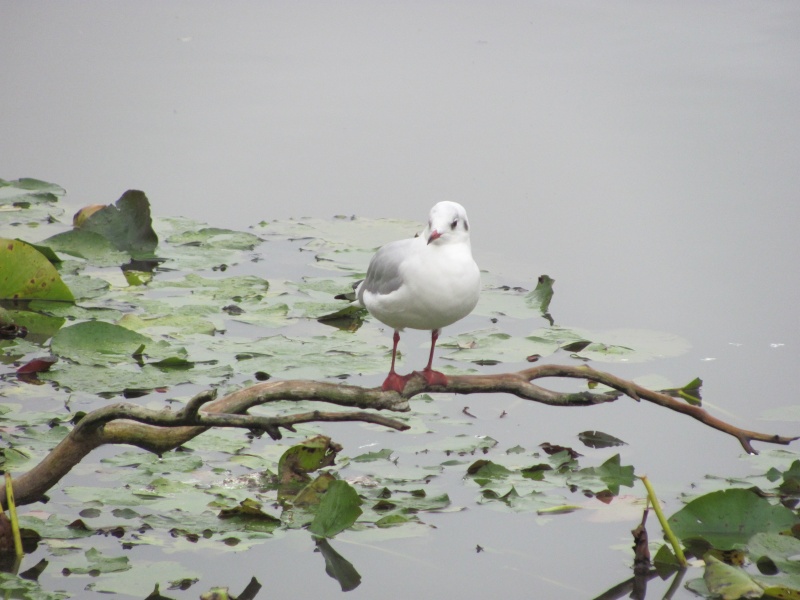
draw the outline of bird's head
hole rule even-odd
[[[469,225],[466,211],[460,204],[450,201],[444,201],[436,204],[430,211],[427,227],[423,235],[427,244],[437,243],[438,244],[469,240]]]

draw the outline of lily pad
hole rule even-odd
[[[577,351],[578,355],[583,358],[599,362],[619,362],[638,363],[656,359],[678,356],[687,352],[691,347],[688,341],[674,334],[656,331],[639,329],[619,329],[593,333],[574,329],[572,333],[578,333],[589,343],[582,349]]]
[[[539,311],[542,316],[549,317],[549,307],[554,293],[553,288],[555,281],[547,275],[541,275],[538,279],[536,288],[525,297],[526,304],[532,308]],[[553,324],[551,317],[550,319],[551,325]]]
[[[105,365],[123,362],[134,362],[132,355],[142,347],[146,347],[154,343],[151,339],[124,327],[101,321],[89,321],[63,328],[54,336],[51,345],[52,351],[59,356],[81,364],[98,365]]]
[[[605,448],[625,445],[625,442],[609,434],[599,431],[586,431],[578,434],[578,437],[583,444],[591,448]]]
[[[40,588],[39,584],[35,581],[24,579],[11,573],[0,572],[0,589],[7,593],[10,598],[21,600],[64,600],[71,597],[65,593],[55,592],[48,592]]]
[[[108,240],[117,250],[138,254],[148,254],[153,252],[158,244],[158,237],[153,229],[152,224],[149,201],[143,192],[136,190],[127,190],[117,201],[114,205],[108,205],[97,211],[83,221],[80,227],[83,230],[96,233]]]
[[[543,356],[550,355],[558,350],[559,344],[557,340],[546,339],[545,336],[520,338],[492,329],[486,329],[457,336],[454,340],[445,340],[438,344],[440,348],[453,349],[446,354],[447,358],[473,362],[512,363],[524,362],[528,356],[536,354]]]
[[[112,242],[100,233],[84,229],[76,229],[57,234],[41,242],[55,251],[85,259],[92,264],[98,266],[117,266],[127,263],[131,258],[130,253],[118,250]]]
[[[704,578],[708,591],[716,597],[720,597],[724,600],[732,600],[761,598],[765,590],[758,584],[741,568],[726,564],[708,553],[703,557],[706,564]]]
[[[16,180],[10,181],[0,179],[0,204],[12,203],[17,206],[22,206],[43,203],[51,203],[56,202],[59,196],[63,196],[66,192],[63,187],[55,184],[32,178],[21,178]]]
[[[318,435],[291,447],[281,456],[278,466],[279,475],[282,482],[287,482],[294,479],[308,480],[308,473],[333,464],[338,453],[341,449],[340,445],[334,444],[328,436]]]
[[[360,507],[361,501],[356,490],[345,481],[338,480],[331,483],[319,506],[315,517],[309,526],[309,531],[321,537],[330,538],[353,525],[362,512]]]
[[[633,487],[635,479],[633,466],[621,466],[620,454],[616,454],[597,467],[589,467],[582,469],[573,475],[567,478],[568,483],[594,492],[598,492],[606,488],[614,495],[618,495],[620,486]]]
[[[6,312],[12,323],[22,327],[25,327],[28,333],[27,337],[28,341],[35,341],[38,343],[42,343],[51,338],[65,323],[65,319],[61,317],[52,316],[31,311],[23,310],[11,310]]]
[[[102,552],[94,548],[91,548],[85,552],[85,563],[78,566],[73,566],[65,569],[65,575],[76,574],[91,574],[95,576],[105,573],[110,573],[128,570],[131,568],[128,557],[124,556],[114,557],[105,556]]]
[[[792,511],[781,505],[775,505],[747,489],[729,489],[710,493],[693,500],[668,519],[669,523],[677,537],[683,541],[699,539],[704,540],[720,551],[744,546],[751,537],[757,533],[775,533],[789,529],[800,520]]]
[[[40,252],[31,246],[18,240],[0,238],[0,299],[41,299],[74,302],[74,297],[72,293],[62,280],[58,272],[49,260]]]
[[[176,246],[189,245],[200,247],[207,251],[220,248],[242,250],[252,250],[263,241],[259,236],[249,233],[214,227],[200,226],[185,229],[170,236],[166,241]]]
[[[377,248],[391,241],[405,237],[412,237],[424,228],[420,223],[407,221],[387,219],[371,219],[352,217],[336,217],[332,219],[306,218],[260,223],[255,230],[266,239],[285,240],[294,240],[302,244],[302,248],[313,255],[316,267],[364,274],[369,261]],[[354,237],[353,232],[356,227],[359,233]]]

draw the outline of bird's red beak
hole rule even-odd
[[[430,235],[427,242],[429,244],[435,240],[441,237],[441,233],[436,230],[433,230]]]

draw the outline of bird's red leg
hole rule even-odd
[[[431,333],[431,346],[428,364],[423,370],[421,374],[429,385],[439,385],[446,386],[448,382],[446,376],[442,373],[432,369],[432,363],[434,355],[435,346],[439,336],[440,330],[435,328]]]
[[[399,332],[395,329],[393,339],[393,346],[391,366],[390,371],[382,386],[382,391],[397,391],[398,393],[402,393],[406,383],[410,376],[410,375],[403,376],[399,375],[395,372],[395,364],[397,348],[400,338]]]

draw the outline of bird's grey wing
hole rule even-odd
[[[365,291],[375,294],[386,295],[400,288],[403,282],[400,271],[400,267],[407,250],[405,246],[416,241],[412,239],[396,241],[386,245],[379,249],[370,262],[365,280],[358,289],[358,301],[363,305],[363,295]]]

